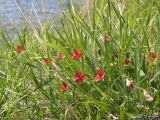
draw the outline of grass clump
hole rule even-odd
[[[5,32],[1,30],[1,39],[5,42],[1,43],[0,86],[0,117],[3,119],[50,119],[83,120],[119,119],[135,119],[138,114],[155,115],[159,115],[160,98],[160,94],[159,90],[160,86],[159,76],[160,68],[160,51],[160,38],[159,34],[160,28],[160,2],[153,0],[133,0],[127,1],[123,0],[119,1],[113,0],[90,0],[84,10],[77,10],[73,5],[69,6],[69,10],[62,13],[63,15],[58,22],[51,21],[45,24],[38,29],[29,28],[25,29],[22,35],[18,35],[18,40],[11,43]],[[60,5],[65,9],[63,4]]]

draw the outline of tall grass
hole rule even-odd
[[[159,60],[160,50],[160,2],[157,0],[123,0],[119,1],[115,0],[91,0],[82,10],[76,9],[72,4],[68,4],[69,10],[63,11],[62,16],[58,21],[48,21],[38,29],[34,28],[26,28],[21,36],[17,31],[18,39],[11,43],[5,31],[1,31],[1,38],[3,41],[0,46],[1,56],[0,63],[0,118],[17,120],[32,119],[37,120],[42,119],[86,120],[117,119],[136,119],[138,114],[153,115],[159,114],[160,108],[160,94],[159,90],[160,86],[160,64]],[[75,81],[75,72],[81,71],[87,79],[78,84]],[[96,69],[99,68],[104,72],[104,79],[98,81],[94,80],[97,75]],[[82,51],[82,56],[77,60],[72,59],[74,49]],[[65,92],[61,92],[60,89],[62,86],[62,80],[68,85]],[[18,44],[21,44],[24,49],[24,51],[18,54],[16,51]],[[127,86],[126,84],[126,80],[133,81],[133,86]],[[63,59],[58,61],[57,57],[58,52],[63,55]],[[157,56],[153,60],[152,52]],[[148,100],[146,94],[151,98],[154,100]],[[61,7],[65,10],[65,9],[59,0]],[[126,58],[130,62],[126,64]],[[47,57],[48,63],[45,62]]]

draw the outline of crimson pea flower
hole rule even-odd
[[[60,89],[61,92],[65,92],[66,91],[68,87],[67,83],[66,83],[63,81],[62,80],[62,85]]]
[[[47,65],[52,61],[52,60],[48,58],[44,58],[44,64]]]
[[[85,79],[86,81],[86,77],[82,72],[78,71],[75,73],[75,82],[79,84],[79,83],[84,81]]]
[[[58,53],[57,56],[57,58],[60,62],[60,60],[64,59],[64,57],[62,53]]]
[[[126,58],[124,62],[125,62],[125,65],[128,65],[130,62],[128,58]]]
[[[18,54],[24,51],[24,49],[22,45],[20,44],[18,44],[16,48],[16,51]]]
[[[155,61],[157,58],[156,54],[153,52],[149,53],[152,55],[150,57],[146,56],[146,58],[148,62],[153,61]]]
[[[134,85],[135,84],[131,81],[127,79],[126,80],[126,86],[130,88],[132,88]]]
[[[155,53],[153,52],[151,52],[152,61],[153,59],[154,61],[157,57]]]
[[[73,60],[77,60],[82,56],[82,52],[81,51],[76,49],[77,50],[73,50],[73,54],[72,58]]]
[[[99,81],[103,79],[105,74],[104,71],[98,68],[97,67],[96,72],[97,74],[95,78],[96,81]]]

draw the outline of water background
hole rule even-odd
[[[39,24],[39,23],[38,19],[39,17],[40,22],[42,22],[42,23],[46,20],[51,19],[49,18],[54,18],[58,17],[61,12],[61,9],[57,1],[58,0],[0,0],[0,26],[1,28],[5,28],[9,29],[13,27],[14,26],[18,27],[18,28],[24,25],[26,21],[25,17],[28,19],[35,25]],[[72,0],[78,4],[83,4],[85,0]],[[62,0],[63,4],[67,6],[67,4],[68,0]],[[38,18],[37,17],[38,15]]]

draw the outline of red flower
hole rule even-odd
[[[86,80],[86,76],[81,72],[79,71],[75,73],[75,82],[79,84],[81,82],[85,80]]]
[[[126,81],[126,86],[130,88],[131,88],[135,85],[134,84],[133,82],[128,80],[127,78]]]
[[[96,72],[97,74],[95,78],[96,81],[99,81],[103,79],[105,74],[104,71],[98,68],[97,70],[96,68]]]
[[[126,58],[125,61],[125,65],[128,65],[130,62],[128,58]]]
[[[48,58],[44,58],[44,64],[47,65],[52,61],[52,60]]]
[[[20,44],[18,44],[16,48],[16,50],[18,54],[24,51],[24,49],[22,45]]]
[[[63,80],[62,82],[62,87],[60,89],[61,92],[65,92],[66,91],[68,87],[67,82],[66,84]]]
[[[146,58],[148,62],[155,61],[157,58],[156,54],[153,52],[149,53],[152,55],[150,57],[146,56]]]
[[[57,58],[60,62],[60,60],[64,59],[64,57],[62,53],[58,53],[57,56]]]
[[[153,59],[154,61],[157,57],[155,53],[153,52],[151,52],[152,61]]]
[[[78,60],[82,55],[81,51],[79,50],[74,50],[73,53],[72,59],[74,60]]]

